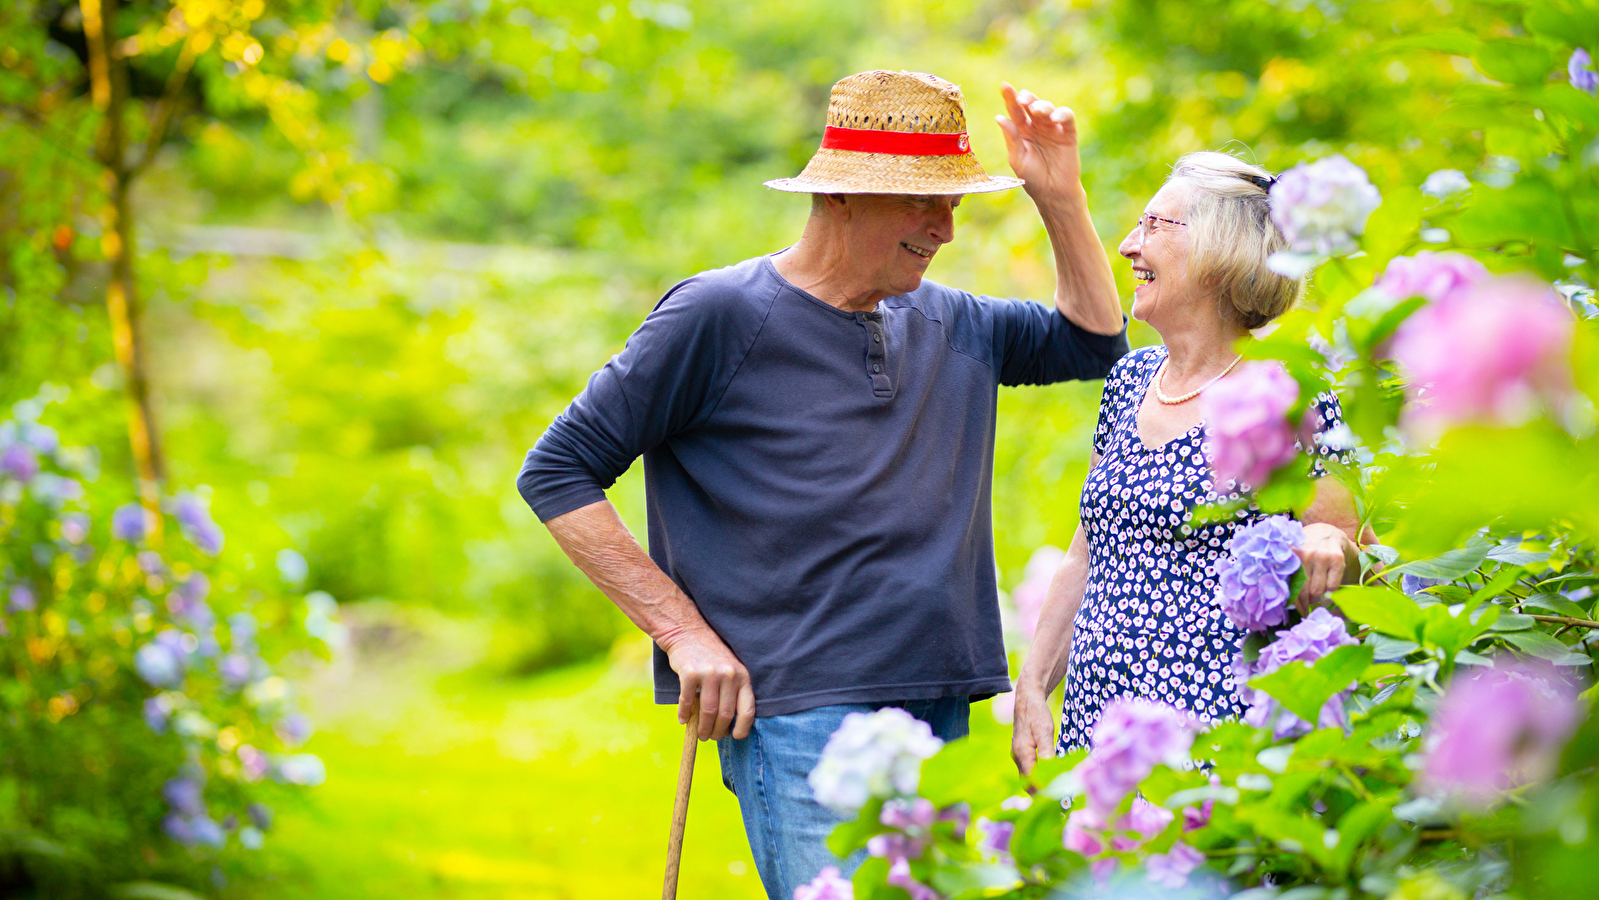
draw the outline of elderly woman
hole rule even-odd
[[[1137,349],[1117,363],[1107,378],[1080,508],[1082,521],[1053,580],[1016,687],[1013,757],[1024,774],[1056,745],[1047,697],[1063,677],[1066,682],[1059,751],[1086,746],[1104,705],[1121,696],[1158,699],[1213,721],[1242,712],[1229,665],[1246,633],[1232,625],[1216,604],[1216,568],[1235,529],[1264,517],[1258,510],[1246,509],[1229,522],[1176,530],[1166,523],[1174,499],[1190,507],[1225,494],[1230,484],[1213,485],[1198,399],[1202,390],[1227,376],[1239,364],[1241,342],[1294,304],[1303,286],[1266,268],[1267,255],[1287,246],[1269,214],[1270,173],[1226,154],[1209,152],[1183,156],[1120,247],[1138,281],[1130,315],[1151,325],[1164,344]],[[1334,478],[1319,478],[1314,503],[1300,517],[1307,539],[1299,552],[1308,578],[1298,600],[1302,609],[1342,583],[1353,558],[1359,523],[1351,496]],[[1317,405],[1325,427],[1338,421],[1337,401],[1329,393]]]

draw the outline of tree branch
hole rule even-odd
[[[140,172],[152,163],[161,145],[179,102],[179,94],[197,57],[195,37],[191,36],[184,41],[174,68],[167,81],[140,158],[131,168],[132,173]]]

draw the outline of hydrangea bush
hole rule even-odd
[[[57,391],[45,391],[0,422],[0,728],[0,854],[11,861],[9,875],[44,896],[100,896],[117,891],[144,896],[170,885],[221,887],[241,855],[262,848],[273,823],[273,805],[326,778],[321,759],[300,749],[312,732],[286,676],[310,664],[342,639],[328,596],[300,596],[306,566],[293,550],[280,554],[279,571],[242,571],[222,560],[225,536],[201,495],[180,492],[152,511],[127,497],[128,483],[98,476],[94,447],[68,447],[39,419]],[[306,628],[321,622],[322,640]]]
[[[1247,366],[1203,395],[1217,485],[1242,487],[1194,510],[1192,524],[1230,519],[1246,507],[1268,514],[1236,533],[1214,575],[1217,608],[1249,634],[1233,662],[1233,684],[1246,706],[1238,720],[1207,722],[1156,703],[1131,698],[1108,705],[1087,748],[1041,762],[1027,778],[971,741],[954,742],[872,795],[831,840],[838,854],[869,851],[848,895],[832,880],[821,895],[867,898],[1084,897],[1281,897],[1285,900],[1564,898],[1592,895],[1591,866],[1599,852],[1599,717],[1594,716],[1599,468],[1599,313],[1590,284],[1599,250],[1556,200],[1561,193],[1599,190],[1591,161],[1599,117],[1591,60],[1555,15],[1527,17],[1531,41],[1567,48],[1569,71],[1535,70],[1473,87],[1479,108],[1526,111],[1494,118],[1498,143],[1523,155],[1486,157],[1476,175],[1442,169],[1418,184],[1384,186],[1399,201],[1385,207],[1373,180],[1346,158],[1331,155],[1288,170],[1271,190],[1273,214],[1293,246],[1272,260],[1277,271],[1316,271],[1313,300],[1246,345]],[[1324,457],[1323,467],[1353,493],[1360,518],[1380,539],[1360,552],[1360,578],[1306,611],[1298,606],[1300,514],[1315,497],[1309,456],[1332,442],[1359,466]],[[1338,394],[1347,425],[1321,435],[1306,431],[1314,403],[1329,390]],[[1509,73],[1497,58],[1484,70]]]

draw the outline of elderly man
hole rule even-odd
[[[1013,170],[1023,178],[1051,237],[1058,275],[1054,306],[976,296],[923,279],[935,254],[954,237],[953,209],[965,194],[1008,189],[1022,181],[986,175],[968,148],[963,100],[957,86],[928,75],[874,71],[845,78],[833,88],[822,147],[799,176],[767,183],[775,189],[813,194],[810,219],[792,248],[691,277],[674,287],[530,451],[518,481],[521,493],[573,561],[655,642],[655,700],[678,704],[680,723],[700,704],[700,739],[717,739],[724,779],[739,799],[754,858],[769,896],[783,900],[834,860],[824,842],[839,818],[815,803],[805,778],[846,713],[900,705],[948,740],[966,735],[969,700],[1010,690],[997,601],[990,496],[998,386],[1102,378],[1128,347],[1112,275],[1086,208],[1071,112],[1003,86],[1009,117],[999,116]],[[648,556],[631,536],[602,492],[642,454],[648,502]]]

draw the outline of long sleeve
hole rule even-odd
[[[1032,301],[983,298],[993,314],[994,358],[998,364],[1001,384],[1010,386],[1047,384],[1067,380],[1092,380],[1104,378],[1116,362],[1130,350],[1125,327],[1115,335],[1100,335],[1077,327],[1055,308]]]
[[[604,493],[640,455],[707,416],[737,369],[761,322],[755,304],[735,294],[705,289],[693,278],[670,290],[618,353],[592,376],[585,390],[558,416],[528,454],[517,479],[518,490],[542,522],[604,499]]]

